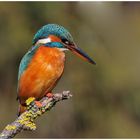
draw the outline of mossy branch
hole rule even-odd
[[[35,119],[39,116],[50,110],[56,103],[65,99],[69,99],[72,96],[69,91],[63,91],[63,93],[60,93],[54,94],[54,96],[50,98],[46,97],[43,97],[40,101],[40,102],[42,105],[43,106],[39,107],[35,104],[35,102],[34,98],[30,98],[26,101],[27,107],[27,111],[26,111],[19,116],[15,121],[10,124],[7,125],[4,129],[0,135],[0,138],[12,138],[20,132],[24,130],[28,130],[33,131],[31,130],[36,130],[36,126],[34,122]]]

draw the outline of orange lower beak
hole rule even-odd
[[[75,45],[71,45],[67,46],[67,48],[80,57],[84,60],[87,61],[92,64],[96,64],[96,62],[92,59],[84,52],[74,44]]]

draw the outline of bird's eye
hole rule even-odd
[[[71,43],[66,39],[62,39],[62,42],[65,44],[69,45]]]

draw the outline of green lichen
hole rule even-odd
[[[30,121],[30,117],[33,116],[29,113],[25,113],[22,117],[22,118],[16,121],[23,125],[26,124],[27,121]]]
[[[26,104],[28,107],[31,103],[32,102],[36,99],[33,97],[31,97],[26,100]]]
[[[24,125],[27,129],[31,130],[35,130],[36,128],[36,126],[34,122],[32,121],[35,120],[31,117],[33,117],[31,113],[27,112],[29,113],[25,113],[22,117],[22,118],[16,121],[22,125]]]
[[[30,123],[29,121],[26,125],[25,123],[26,128],[29,128],[31,130],[35,130],[36,128],[36,124],[30,121]]]
[[[39,117],[42,113],[41,111],[37,111],[36,113]]]
[[[14,125],[7,125],[5,129],[8,130],[15,130],[16,128],[16,126]]]
[[[46,110],[45,107],[42,107],[41,110],[42,113],[45,113]]]

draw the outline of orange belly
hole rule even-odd
[[[64,66],[65,56],[64,52],[61,51],[57,48],[51,48],[42,46],[38,48],[38,49],[34,55],[26,70],[24,71],[19,80],[18,94],[20,103],[23,104],[24,104],[26,100],[30,97],[34,97],[37,99],[39,99],[43,97],[47,92],[51,92],[51,91],[54,87],[56,83],[60,78],[63,72]]]

